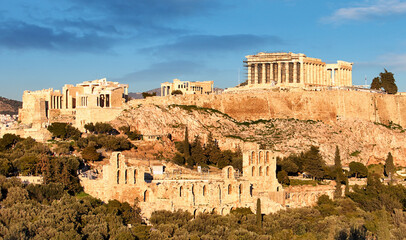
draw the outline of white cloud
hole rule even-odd
[[[406,14],[406,1],[394,0],[377,0],[375,1],[368,1],[361,5],[355,7],[341,8],[335,11],[331,16],[326,18],[327,21],[337,23],[350,20],[367,20],[372,19],[378,17],[390,16],[397,15]]]
[[[382,64],[385,67],[389,69],[387,70],[393,69],[399,71],[406,71],[406,54],[387,54],[383,55],[378,58],[378,62]]]

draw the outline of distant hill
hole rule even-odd
[[[18,109],[22,107],[22,102],[20,101],[13,100],[2,97],[0,97],[0,114],[4,114],[17,115],[18,113]]]
[[[131,92],[127,95],[133,99],[143,99],[142,92],[133,93]],[[152,93],[156,92],[157,96],[161,96],[161,88],[155,88],[157,89],[153,89],[145,92]]]

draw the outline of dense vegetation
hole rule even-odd
[[[388,72],[385,68],[384,71],[385,72],[380,73],[379,76],[374,78],[371,84],[371,89],[381,90],[382,89],[387,93],[392,94],[396,94],[398,90],[398,88],[395,82],[394,75],[392,72]]]
[[[202,144],[199,137],[197,135],[192,143],[189,142],[188,137],[188,132],[187,128],[186,128],[184,141],[174,143],[178,151],[175,155],[172,160],[175,163],[179,165],[185,165],[190,168],[192,168],[195,166],[200,166],[204,167],[210,165],[215,166],[221,169],[222,168],[230,165],[239,170],[242,171],[242,155],[241,151],[233,152],[229,150],[222,151],[219,147],[217,141],[209,134],[206,144]]]

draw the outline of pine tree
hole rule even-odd
[[[261,205],[261,201],[258,197],[257,202],[256,217],[257,226],[260,228],[262,228],[262,216]]]

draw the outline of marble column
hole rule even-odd
[[[286,76],[285,79],[285,83],[289,83],[290,82],[290,78],[289,69],[290,69],[289,62],[285,62],[285,72]]]
[[[273,80],[274,80],[273,73],[273,63],[270,63],[269,74],[269,80],[271,84]]]
[[[296,85],[298,76],[297,73],[297,62],[293,62],[293,83],[295,83]]]
[[[303,72],[303,63],[301,62],[298,63],[299,71],[299,76],[298,83],[300,82],[302,84],[304,83]]]
[[[254,64],[254,84],[258,84],[258,64]]]
[[[266,84],[266,79],[267,81],[266,75],[267,77],[266,71],[267,73],[266,65],[268,64],[264,63],[262,65],[262,84]]]
[[[278,83],[280,84],[282,81],[282,70],[281,72],[282,67],[280,62],[276,63],[278,64]]]

